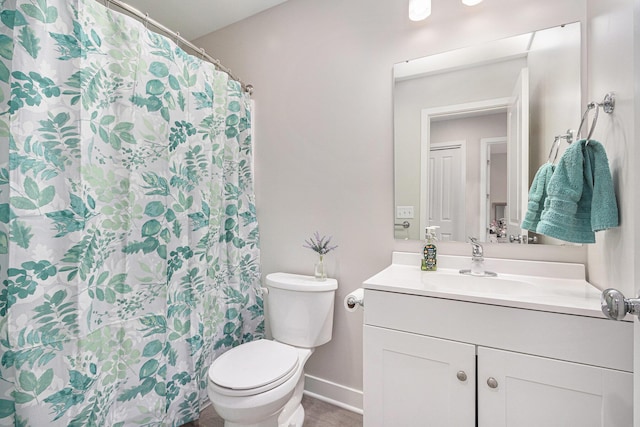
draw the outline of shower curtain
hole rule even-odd
[[[176,426],[195,419],[206,400],[207,370],[214,357],[237,344],[263,337],[263,307],[259,292],[259,249],[251,169],[250,101],[238,83],[202,60],[188,55],[172,41],[147,30],[144,24],[108,9],[93,0],[0,0],[0,425],[33,426]]]

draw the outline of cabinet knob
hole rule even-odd
[[[467,380],[467,374],[463,371],[458,371],[456,376],[459,381],[463,382]]]
[[[490,388],[494,389],[498,387],[498,382],[495,378],[491,377],[490,376],[487,380],[487,384]]]

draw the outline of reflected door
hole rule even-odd
[[[430,155],[428,165],[428,204],[427,208],[429,225],[439,227],[438,239],[446,241],[464,241],[465,205],[464,176],[462,172],[464,166],[463,149],[464,141],[458,142],[432,144],[430,148]]]

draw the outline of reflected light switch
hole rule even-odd
[[[407,219],[413,219],[414,217],[414,206],[397,206],[396,209],[396,218]]]

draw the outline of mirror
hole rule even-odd
[[[485,242],[509,243],[509,236],[527,236],[527,231],[519,228],[527,207],[529,185],[539,167],[548,160],[549,152],[555,136],[567,134],[568,129],[576,129],[581,116],[581,37],[580,22],[565,25],[394,64],[394,107],[395,239],[423,239],[426,226],[437,224],[439,240],[466,241],[469,235]],[[537,243],[563,243],[537,234]],[[566,149],[566,141],[560,149]]]

